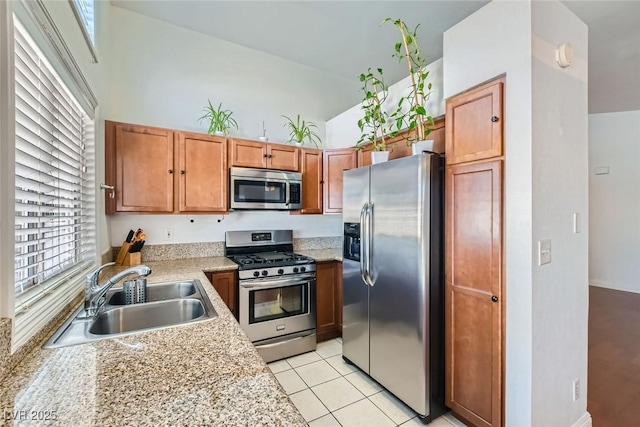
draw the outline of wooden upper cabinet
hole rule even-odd
[[[301,214],[323,214],[323,153],[321,150],[309,149],[301,149],[301,156],[302,188],[302,208],[300,211]]]
[[[476,426],[501,426],[502,420],[503,325],[502,254],[502,159],[486,162],[448,166],[446,181],[446,274],[445,301],[446,403],[455,414],[469,421]]]
[[[373,146],[372,144],[368,144],[358,151],[357,149],[357,167],[361,167],[368,166],[372,164],[371,159],[371,153],[373,150]]]
[[[174,209],[174,133],[168,130],[149,127],[121,124],[115,124],[115,130],[111,135],[116,140],[108,143],[108,147],[115,145],[115,153],[106,154],[116,157],[114,163],[112,159],[106,163],[115,164],[116,210],[120,212],[134,212],[138,211],[147,212],[171,213]],[[107,125],[113,128],[114,124]]]
[[[343,205],[343,171],[357,167],[357,156],[353,147],[348,149],[326,150],[324,152],[323,166],[324,196],[324,213],[341,213]]]
[[[229,148],[229,166],[242,167],[296,171],[300,170],[299,160],[300,156],[300,149],[296,147],[279,144],[270,144],[262,142],[239,139],[230,139]]]
[[[177,154],[179,158],[178,181],[179,205],[177,209],[181,212],[226,212],[228,208],[228,196],[227,147],[226,139],[221,137],[187,133],[178,133],[178,141]]]
[[[300,150],[298,147],[279,144],[267,144],[267,168],[271,169],[295,171],[299,171],[300,169],[299,161],[300,157]]]
[[[446,144],[447,164],[455,164],[497,157],[501,156],[503,151],[503,94],[504,78],[500,78],[469,91],[448,99],[446,105]]]
[[[238,139],[230,139],[229,146],[229,166],[259,168],[266,168],[267,164],[267,144],[261,142]]]

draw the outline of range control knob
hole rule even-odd
[[[263,276],[267,276],[268,275],[268,271],[267,270],[263,270],[262,273]]]
[[[306,270],[306,267],[300,267],[300,271],[303,272],[307,271]]]
[[[298,273],[299,270],[298,267],[294,267],[293,270],[294,273]]]
[[[284,274],[284,270],[282,269],[278,269],[277,273],[281,275]]]
[[[258,277],[260,273],[258,271],[254,271],[253,274],[254,277]]]

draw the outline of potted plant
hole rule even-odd
[[[433,118],[427,113],[426,104],[431,92],[432,84],[426,81],[430,73],[424,70],[426,66],[425,60],[421,55],[417,40],[417,32],[419,25],[412,31],[407,26],[405,22],[399,19],[386,18],[380,25],[391,22],[399,29],[403,41],[395,43],[395,53],[392,55],[400,61],[406,60],[411,80],[410,93],[400,99],[396,111],[392,113],[396,130],[391,134],[395,136],[406,126],[409,131],[407,139],[407,144],[412,147],[413,154],[418,154],[424,150],[433,151],[433,140],[426,139],[432,130],[428,126],[434,124]],[[411,139],[411,133],[415,129],[415,135]],[[405,101],[408,105],[408,109],[404,106]]]
[[[321,141],[316,131],[318,128],[313,122],[302,120],[299,113],[295,122],[290,118],[286,116],[283,116],[287,121],[284,126],[289,128],[290,132],[290,140],[287,142],[293,142],[297,145],[300,146],[304,145],[305,141],[313,145],[317,148],[321,145]]]
[[[365,145],[371,143],[373,148],[371,155],[371,159],[373,164],[379,163],[388,160],[389,154],[386,143],[385,136],[389,129],[390,117],[388,113],[383,109],[383,105],[388,95],[388,87],[384,81],[383,69],[379,68],[376,69],[377,75],[369,68],[366,73],[361,74],[359,78],[363,85],[361,89],[364,94],[364,98],[362,102],[362,109],[365,115],[357,123],[362,134],[356,145],[357,150],[363,149]]]
[[[234,127],[238,130],[238,125],[236,121],[232,116],[233,114],[230,110],[222,110],[222,106],[221,102],[216,110],[209,99],[208,104],[204,109],[205,113],[199,120],[201,122],[205,120],[210,120],[208,130],[208,134],[213,135],[227,135],[230,128]]]

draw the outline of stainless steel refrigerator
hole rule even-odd
[[[343,274],[343,357],[366,373],[428,421],[444,413],[444,289],[443,270],[444,252],[443,231],[444,158],[437,154],[424,153],[366,167],[345,171],[343,182],[343,219],[344,225]]]

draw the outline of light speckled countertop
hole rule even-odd
[[[318,262],[329,261],[342,261],[342,248],[331,248],[329,249],[305,250],[296,250],[295,252],[298,254],[307,256],[313,258]]]
[[[200,280],[220,317],[216,320],[57,349],[37,348],[4,379],[0,391],[0,406],[3,411],[0,424],[33,425],[90,426],[289,426],[307,425],[304,420],[261,358],[232,315],[202,272],[236,269],[236,265],[222,257],[146,263],[153,269],[148,282],[194,279]],[[24,411],[28,421],[9,421],[5,418],[13,411]],[[55,411],[57,421],[38,421],[37,415],[46,415],[45,411]],[[313,252],[324,261],[324,251],[303,251],[309,255]]]

